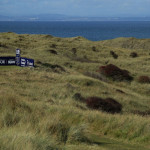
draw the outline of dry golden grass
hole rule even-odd
[[[107,41],[92,42],[81,37],[69,38],[61,38],[44,35],[20,35],[13,33],[0,33],[0,56],[11,56],[15,55],[15,49],[20,47],[22,56],[35,59],[36,68],[25,68],[0,66],[0,149],[7,150],[11,149],[14,150],[26,149],[31,150],[51,150],[64,149],[68,150],[85,149],[102,149],[107,150],[112,149],[116,150],[125,149],[140,149],[146,150],[150,149],[150,117],[137,114],[134,112],[145,112],[150,110],[150,84],[142,84],[137,81],[138,76],[146,75],[150,75],[149,46],[149,40],[142,40],[123,38]],[[72,97],[76,93],[80,93],[84,97],[95,96],[105,98],[110,97],[115,99],[124,106],[121,114],[109,114],[99,111],[89,110],[85,104],[77,101]],[[107,81],[98,79],[93,76],[84,75],[88,72],[95,74],[99,67],[110,63],[124,69],[128,70],[135,79],[131,82],[117,82],[107,79]],[[130,54],[133,50],[138,53],[138,57],[131,59]],[[110,54],[111,49],[118,55],[118,59],[114,59]],[[48,50],[55,50],[58,54],[53,54]],[[73,53],[72,48],[76,48],[76,54]],[[122,42],[125,45],[118,44]],[[93,46],[96,47],[93,52]]]

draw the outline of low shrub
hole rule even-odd
[[[138,78],[138,82],[143,83],[150,83],[150,77],[146,76],[141,76]]]
[[[108,98],[104,99],[97,97],[90,97],[85,100],[88,107],[92,109],[95,109],[104,111],[110,113],[117,113],[121,112],[122,108],[122,105],[120,103],[113,99],[112,98]]]
[[[42,64],[42,62],[40,61],[36,61],[36,64]]]
[[[122,108],[122,105],[120,103],[115,100],[111,98],[106,98],[105,101],[107,105],[106,106],[105,111],[113,113],[117,113],[121,112]]]
[[[53,54],[57,55],[57,51],[53,50],[47,50],[52,54]]]
[[[76,54],[77,50],[76,48],[72,48],[72,50],[71,50],[74,55]]]
[[[56,44],[53,44],[49,47],[53,48],[56,48]]]
[[[96,52],[97,51],[95,46],[93,46],[92,49],[92,51]]]
[[[118,57],[118,56],[114,51],[110,51],[110,54],[114,57],[112,58],[117,59]]]
[[[126,70],[123,70],[116,66],[112,64],[108,64],[110,65],[102,66],[100,67],[98,72],[99,72],[105,76],[108,77],[112,78],[114,80],[121,81],[125,80],[129,81],[133,80],[133,77],[128,74],[130,73]]]
[[[73,95],[73,99],[77,101],[83,102],[84,100],[84,99],[80,93],[76,93]]]
[[[134,58],[138,56],[139,55],[135,52],[131,52],[133,53],[130,53],[130,57]]]

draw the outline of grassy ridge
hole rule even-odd
[[[137,82],[138,75],[150,75],[149,46],[148,40],[135,39],[131,42],[133,39],[125,38],[115,39],[111,41],[103,41],[95,42],[89,41],[81,37],[69,38],[63,38],[53,37],[49,35],[20,35],[13,33],[0,33],[0,56],[6,56],[15,55],[15,49],[20,47],[22,56],[35,59],[36,68],[0,67],[0,148],[5,150],[10,149],[38,149],[42,150],[49,149],[102,149],[106,150],[112,149],[116,150],[121,149],[150,149],[150,129],[149,131],[150,120],[149,116],[143,116],[133,113],[138,111],[145,112],[150,110],[150,84],[142,84]],[[85,104],[77,101],[73,97],[75,93],[81,93],[83,97],[98,96],[103,98],[110,97],[115,99],[123,105],[123,109],[121,114],[114,114],[114,115],[88,109]],[[101,66],[111,63],[121,68],[129,70],[134,79],[132,82],[117,82],[110,80],[106,82],[98,79],[93,76],[88,76],[87,72],[91,74],[97,74],[96,70]],[[114,59],[110,54],[111,49],[118,55],[118,59]],[[134,58],[130,58],[130,53],[134,51],[138,53],[138,57]],[[122,46],[121,42],[128,46]],[[144,42],[145,47],[141,46]]]

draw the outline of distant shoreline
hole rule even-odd
[[[20,34],[39,34],[52,35],[52,36],[65,38],[81,36],[89,40],[94,41],[99,41],[117,38],[120,37],[134,37],[140,39],[149,39],[150,37],[150,21],[1,21],[0,24],[0,32],[10,32],[8,31],[14,32]]]
[[[0,20],[0,22],[150,22],[150,20]]]

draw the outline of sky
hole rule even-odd
[[[0,0],[0,15],[11,15],[15,16],[28,15],[49,14],[62,14],[70,16],[75,16],[96,17],[149,17],[150,15],[150,0]]]

